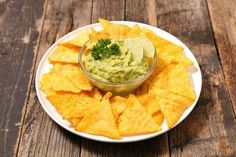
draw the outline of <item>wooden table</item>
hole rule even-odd
[[[236,69],[236,24],[236,0],[161,0],[77,0],[0,0],[0,7],[0,157],[7,157],[17,156],[22,157],[32,156],[43,157],[65,157],[122,156],[144,157],[161,156],[236,156]],[[112,20],[124,20],[141,22],[156,26],[167,31],[176,36],[188,45],[196,57],[201,67],[203,78],[203,85],[201,96],[195,108],[185,121],[170,131],[158,137],[141,142],[124,144],[110,144],[91,141],[74,135],[63,129],[53,122],[43,110],[37,98],[34,81],[36,69],[41,58],[46,51],[55,41],[59,37],[77,28],[88,24],[97,22],[100,16]]]

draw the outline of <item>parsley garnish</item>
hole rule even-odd
[[[102,58],[107,58],[111,56],[112,55],[117,55],[119,52],[119,45],[116,43],[112,43],[111,45],[111,40],[109,39],[101,39],[95,44],[97,45],[94,45],[91,51],[91,56],[96,60],[98,60]]]

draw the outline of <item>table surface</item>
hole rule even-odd
[[[161,0],[77,0],[0,0],[0,7],[0,122],[0,157],[7,157],[17,156],[22,157],[32,156],[43,157],[69,157],[118,156],[136,157],[169,156],[236,156],[236,70],[232,70],[236,67],[236,0],[230,0]],[[36,95],[34,82],[36,69],[41,58],[48,48],[61,36],[79,27],[97,22],[100,16],[109,20],[125,20],[146,23],[158,27],[171,33],[184,42],[192,51],[199,62],[203,77],[203,86],[200,98],[193,112],[179,125],[170,131],[160,136],[141,142],[122,144],[111,144],[92,141],[74,135],[63,129],[51,120],[41,107]]]

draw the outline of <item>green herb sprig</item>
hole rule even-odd
[[[91,51],[91,55],[95,60],[99,60],[103,58],[107,58],[111,56],[111,55],[115,55],[119,54],[119,45],[116,43],[112,43],[111,45],[111,40],[109,39],[101,39],[95,44],[97,45],[94,45]]]

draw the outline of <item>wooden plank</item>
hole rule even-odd
[[[195,0],[191,1],[185,0],[179,0],[174,3],[170,0],[164,1],[157,1],[157,19],[159,27],[171,33],[179,38],[187,44],[197,58],[202,71],[203,77],[202,93],[198,103],[195,109],[183,123],[169,132],[169,136],[171,156],[236,156],[236,136],[235,132],[236,128],[236,123],[228,92],[226,86],[216,49],[214,44],[214,40],[213,36],[206,4],[204,0]]]
[[[13,156],[15,148],[17,150],[17,138],[19,134],[20,130],[20,124],[22,115],[22,111],[24,107],[24,102],[26,102],[32,76],[32,71],[37,49],[37,45],[39,38],[43,21],[43,15],[45,8],[45,2],[42,0],[27,1],[11,0],[13,1],[2,0],[0,3],[0,73],[0,94],[1,92],[0,101],[0,157],[9,157]]]
[[[220,59],[223,69],[223,71],[226,82],[231,98],[231,102],[233,103],[234,111],[236,114],[236,78],[236,72],[234,68],[236,65],[236,4],[235,0],[219,1],[208,0],[209,11],[211,19],[213,29],[219,55],[220,55]]]
[[[35,92],[34,79],[31,85],[30,93],[22,129],[22,133],[20,142],[19,149],[17,156],[21,157],[30,156],[45,156],[53,157],[51,156],[62,157],[66,156],[75,157],[80,156],[80,150],[81,138],[66,131],[52,121],[45,112],[40,105]],[[72,0],[61,0],[59,1],[49,0],[47,7],[44,24],[41,37],[36,63],[36,68],[43,55],[46,51],[55,41],[59,37],[78,27],[89,24],[91,16],[92,0],[82,0],[78,1]]]
[[[129,21],[133,21],[137,22],[146,23],[150,25],[157,26],[156,8],[156,4],[155,0],[136,0],[135,2],[130,0],[127,0],[126,3],[126,13],[125,20]]]
[[[101,18],[106,18],[108,20],[124,20],[124,16],[125,0],[118,0],[114,1],[108,0],[93,0],[92,20],[92,23],[98,22],[98,19]]]
[[[115,144],[96,142],[84,139],[82,141],[81,152],[81,156],[85,157],[102,156],[108,156],[106,157],[115,156],[119,156],[121,157],[125,156],[129,157],[158,156],[169,156],[168,148],[168,144],[167,133],[158,137],[148,140],[140,142],[131,143],[123,144]],[[115,2],[121,5],[112,4],[106,0],[102,1],[93,1],[93,22],[96,22],[99,17],[103,17],[110,20],[125,20],[123,19],[129,20],[147,23],[151,23],[152,25],[156,25],[155,1],[146,2],[142,0],[135,1],[135,5],[131,0],[126,0],[126,6],[123,5],[124,1],[119,0]],[[150,10],[150,4],[154,5]],[[134,4],[135,6],[131,5]]]

